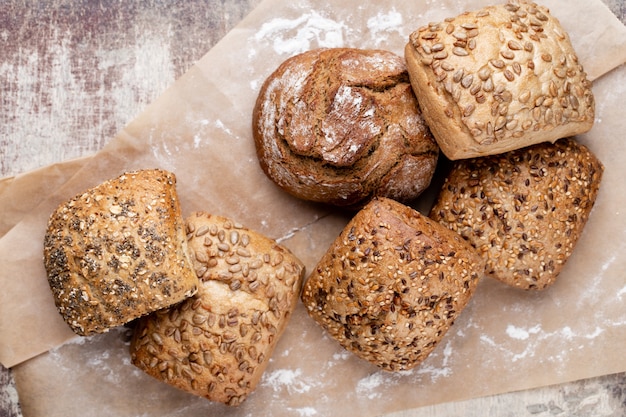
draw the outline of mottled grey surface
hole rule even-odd
[[[109,0],[56,0],[35,2],[34,6],[18,0],[3,0],[0,7],[0,176],[13,175],[60,161],[91,154],[97,151],[192,65],[262,0],[216,0],[198,1],[136,0],[125,2]],[[549,387],[402,412],[397,417],[441,415],[470,416],[599,416],[614,417],[626,415],[626,374],[616,374]],[[17,394],[10,372],[0,366],[0,417],[21,417]],[[603,0],[622,22],[626,22],[626,0]],[[72,138],[72,147],[60,145],[70,143],[68,137]],[[40,149],[49,149],[49,153],[41,153]]]
[[[10,372],[0,366],[0,417],[16,417],[21,415],[19,406],[18,395],[13,381]]]
[[[189,68],[260,2],[260,0],[210,0],[206,1],[136,0],[122,2],[110,0],[58,0],[29,2],[5,0],[0,3],[0,134],[0,176],[13,175],[57,162],[94,153],[98,150]],[[50,152],[41,154],[42,141]]]

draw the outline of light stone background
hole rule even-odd
[[[155,99],[258,4],[262,0],[216,0],[194,1],[172,0],[56,0],[25,2],[20,0],[0,0],[0,177],[15,175],[54,163],[93,154]],[[573,416],[614,417],[626,415],[626,374],[622,373],[553,386],[454,403],[444,404],[398,413],[393,417],[450,416]],[[0,417],[22,417],[18,396],[10,372],[0,366]],[[603,0],[622,22],[626,22],[626,0]]]

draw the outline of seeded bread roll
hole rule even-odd
[[[484,267],[483,261],[476,251],[458,235],[410,208],[390,199],[376,198],[358,212],[330,247],[304,285],[302,300],[310,316],[347,350],[387,371],[405,370],[415,367],[425,359],[436,346],[471,298]]]
[[[188,239],[196,273],[202,280],[197,294],[178,305],[143,318],[138,321],[130,347],[132,363],[150,375],[176,387],[202,397],[234,406],[240,404],[256,387],[295,307],[301,287],[304,265],[289,251],[272,240],[234,223],[230,219],[199,212],[191,215],[187,220]]]
[[[603,165],[587,148],[572,139],[563,139],[554,144],[546,143],[504,154],[455,162],[429,216],[467,239],[486,259],[486,274],[516,288],[541,290],[553,284],[574,249],[596,199],[603,171]]]
[[[465,13],[440,23],[430,24],[412,33],[404,51],[412,85],[419,99],[423,115],[444,154],[451,160],[496,154],[543,142],[553,142],[558,139],[586,132],[591,128],[594,120],[594,101],[591,86],[565,31],[547,8],[521,0]]]
[[[260,165],[269,178],[286,191],[299,198],[345,207],[362,205],[373,196],[385,196],[405,202],[416,197],[430,184],[438,156],[438,148],[422,118],[408,78],[404,59],[387,51],[336,48],[312,50],[288,59],[266,80],[258,96],[253,114],[253,133]]]
[[[160,170],[144,170],[128,173],[94,187],[60,205],[50,217],[44,241],[44,262],[55,303],[64,320],[76,334],[85,335],[103,332],[144,315],[179,302],[195,293],[199,282],[186,255],[186,241],[182,216],[175,188],[176,180],[174,174]]]

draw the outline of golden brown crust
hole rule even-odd
[[[542,142],[553,142],[558,139],[586,132],[591,128],[594,120],[594,101],[591,86],[566,33],[556,18],[544,7],[521,0],[465,13],[440,23],[433,23],[412,33],[405,49],[408,70],[425,119],[444,154],[453,160],[501,153]]]
[[[130,347],[132,363],[154,377],[193,394],[230,405],[238,405],[254,390],[263,372],[297,302],[304,273],[304,265],[292,253],[272,240],[237,224],[226,218],[198,212],[187,218],[188,242],[197,276],[202,280],[197,294],[178,305],[143,318],[138,321]]]
[[[572,252],[593,207],[603,172],[603,166],[589,150],[572,139],[563,139],[554,144],[546,143],[504,154],[455,162],[431,211],[430,217],[463,236],[484,256],[488,275],[514,287],[525,289],[544,289],[553,283]]]
[[[73,331],[80,335],[99,333],[180,301],[196,292],[198,282],[186,253],[186,243],[182,217],[175,187],[175,175],[161,170],[145,170],[128,173],[103,183],[60,205],[50,217],[44,241],[44,261],[49,283],[59,312]]]
[[[265,173],[278,185],[291,194],[303,199],[343,206],[359,205],[373,196],[380,195],[404,201],[417,197],[430,182],[438,156],[438,148],[422,118],[410,84],[403,59],[387,51],[335,48],[312,50],[290,58],[268,77],[259,93],[253,113],[253,132],[259,161]]]
[[[359,211],[328,250],[304,285],[302,300],[310,316],[329,332],[344,348],[385,370],[395,371],[413,368],[424,360],[435,347],[471,298],[484,267],[483,261],[473,248],[458,235],[406,206],[389,199],[377,198]]]

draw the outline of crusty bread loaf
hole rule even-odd
[[[491,6],[423,27],[411,34],[405,52],[411,82],[419,100],[423,115],[444,154],[451,160],[496,154],[542,142],[549,142],[588,131],[592,126],[594,119],[594,101],[591,86],[564,29],[547,8],[522,0],[513,0],[506,4]]]
[[[357,213],[330,247],[304,285],[302,300],[310,316],[346,349],[385,370],[392,371],[410,369],[422,362],[436,346],[471,298],[484,268],[483,260],[473,248],[457,234],[406,206],[387,198],[376,198]]]
[[[361,206],[373,196],[385,196],[405,202],[416,197],[430,184],[438,156],[438,148],[422,118],[408,78],[404,59],[388,51],[335,48],[308,51],[288,59],[267,78],[258,96],[253,114],[253,133],[260,165],[269,178],[286,191],[302,199],[342,206]]]
[[[202,280],[197,294],[177,305],[138,320],[130,346],[132,363],[150,375],[176,387],[211,400],[237,406],[254,390],[266,367],[277,343],[297,302],[305,267],[292,253],[272,240],[237,224],[226,218],[199,212],[191,215],[187,220],[188,241],[196,273]]]
[[[186,252],[186,242],[183,221],[175,187],[176,181],[174,174],[161,170],[144,170],[125,174],[96,186],[60,205],[50,216],[44,242],[44,263],[56,305],[63,318],[74,332],[80,335],[99,333],[180,301],[196,293],[198,281]]]
[[[486,274],[514,287],[525,289],[544,289],[553,283],[571,254],[587,220],[596,199],[603,171],[602,163],[586,148],[572,139],[563,139],[553,144],[545,143],[503,154],[455,162],[431,211],[430,217],[466,238],[486,259]]]

